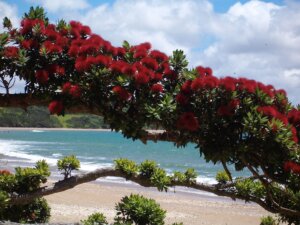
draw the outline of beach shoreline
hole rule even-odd
[[[115,132],[110,129],[104,129],[100,128],[95,129],[85,128],[47,128],[29,127],[0,127],[0,131],[30,131],[34,130],[49,131],[93,131],[110,132]]]
[[[51,223],[76,223],[86,218],[91,214],[97,212],[102,212],[111,223],[115,215],[115,204],[121,200],[121,198],[132,193],[142,195],[148,198],[151,198],[158,202],[164,210],[167,210],[166,224],[171,224],[175,222],[182,222],[186,225],[224,225],[228,224],[233,225],[258,225],[262,216],[271,215],[255,203],[246,203],[240,200],[233,201],[231,198],[216,196],[210,193],[198,191],[194,192],[190,189],[186,191],[182,191],[180,187],[170,188],[168,192],[160,192],[155,188],[146,188],[137,184],[101,178],[95,181],[79,185],[66,191],[50,195],[45,197],[51,208]],[[46,186],[63,178],[62,176],[57,178],[50,177]],[[13,170],[9,160],[6,165],[0,165],[0,170],[10,166],[10,170]],[[24,166],[29,165],[23,160]],[[16,157],[12,160],[18,160]]]
[[[229,198],[225,197],[214,196],[213,194],[189,189],[184,191],[178,187],[172,188],[167,192],[158,192],[156,188],[145,188],[136,184],[113,179],[99,179],[95,181],[79,185],[69,190],[47,196],[46,197],[52,210],[50,222],[55,223],[75,223],[87,218],[88,215],[97,212],[103,212],[111,223],[115,215],[115,205],[123,197],[132,193],[139,194],[149,198],[155,199],[167,213],[166,224],[171,224],[175,222],[182,222],[186,225],[224,225],[228,224],[233,225],[258,225],[262,216],[271,215],[255,203],[245,203],[239,200],[235,201]],[[33,163],[21,158],[8,156],[4,155],[0,155],[0,170],[9,168],[12,172],[15,166],[33,166]],[[0,131],[4,132],[15,131],[32,131],[36,130],[47,131],[88,131],[111,132],[107,129],[75,129],[53,128],[11,128],[1,127]],[[54,182],[64,178],[62,177],[50,177],[48,182]],[[52,167],[52,172],[58,174],[56,168]]]

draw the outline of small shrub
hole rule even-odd
[[[230,181],[230,179],[228,175],[225,171],[218,171],[216,175],[216,179],[219,183],[224,184],[229,181]]]
[[[130,197],[126,196],[122,198],[121,202],[116,205],[117,215],[115,218],[115,224],[127,224],[134,223],[137,225],[164,225],[164,220],[166,215],[166,211],[160,208],[159,204],[158,204],[152,199],[148,199],[144,197],[139,195],[131,194]]]
[[[184,174],[186,179],[185,181],[189,183],[194,183],[196,182],[197,174],[194,168],[188,168],[185,172]]]
[[[133,161],[128,159],[120,158],[121,159],[117,159],[113,162],[115,162],[115,168],[121,171],[127,175],[128,177],[132,176],[138,172],[139,168],[137,164]]]
[[[170,186],[171,182],[171,178],[168,176],[167,175],[166,171],[160,168],[157,168],[152,176],[151,176],[150,180],[153,185],[160,191],[167,191],[169,186]]]
[[[263,217],[262,216],[260,225],[278,225],[278,224],[274,218],[270,216],[266,216],[268,217]]]
[[[7,206],[2,213],[0,220],[8,220],[13,222],[22,223],[45,223],[49,221],[50,215],[50,208],[47,202],[44,198],[37,198],[32,202],[28,204],[24,205],[17,205]]]
[[[140,166],[140,172],[142,176],[149,179],[154,173],[155,171],[158,167],[156,163],[156,162],[149,160],[145,160],[147,161],[142,162]]]
[[[80,167],[80,161],[75,157],[77,156],[72,155],[71,156],[67,156],[62,159],[58,160],[57,164],[58,168],[58,170],[63,171],[62,174],[64,175],[64,179],[71,177],[71,174],[73,170],[78,170]]]
[[[82,220],[83,225],[108,225],[108,223],[105,216],[101,213],[95,213],[88,216],[89,217],[85,220]]]

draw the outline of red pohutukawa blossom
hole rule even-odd
[[[23,35],[30,33],[34,27],[39,27],[41,33],[43,33],[45,28],[44,21],[39,19],[26,19],[28,18],[21,20],[21,26],[20,33]]]
[[[256,84],[258,84],[258,88],[270,97],[273,98],[275,95],[275,90],[273,86],[271,85],[265,85],[259,82]]]
[[[137,73],[134,77],[135,79],[135,81],[136,83],[141,85],[149,83],[150,78],[149,77],[146,73],[142,72]]]
[[[181,91],[185,94],[190,94],[192,90],[191,91],[191,86],[192,82],[193,81],[189,80],[184,83],[183,84],[181,87]]]
[[[79,98],[81,95],[81,90],[79,86],[77,85],[73,85],[69,82],[68,82],[64,84],[62,88],[62,92],[70,95],[75,98]]]
[[[150,56],[158,61],[166,61],[168,60],[168,56],[165,54],[157,50],[153,50],[150,52]]]
[[[227,105],[223,105],[218,108],[217,113],[218,115],[223,116],[230,116],[234,115],[235,112],[237,108],[240,104],[240,101],[238,99],[234,99],[230,101]]]
[[[151,87],[151,91],[156,93],[160,93],[163,92],[163,86],[161,84],[157,83],[158,84],[153,84]]]
[[[72,85],[69,91],[69,93],[72,97],[77,98],[79,98],[81,95],[81,90],[79,86],[77,85]]]
[[[297,163],[290,161],[288,161],[284,163],[283,167],[286,172],[292,172],[296,174],[300,174],[300,165]]]
[[[292,140],[296,143],[298,143],[299,142],[299,138],[298,137],[296,128],[293,126],[291,127],[292,135]]]
[[[144,51],[146,52],[151,49],[151,44],[148,42],[144,42],[146,43],[142,43],[138,45],[134,46],[129,50],[132,51],[136,51],[136,52],[140,51]]]
[[[132,76],[136,73],[137,70],[135,66],[133,65],[131,65],[127,64],[129,65],[124,65],[121,69],[121,71],[122,73],[127,75]]]
[[[68,93],[72,85],[70,82],[66,82],[62,87],[62,92],[64,93]]]
[[[205,68],[201,66],[197,66],[199,67],[196,67],[196,70],[199,76],[201,77],[208,76],[212,76],[213,71],[212,70],[211,68],[207,67]]]
[[[51,114],[54,114],[61,115],[64,109],[63,103],[60,101],[54,100],[56,101],[53,101],[49,104],[48,109]]]
[[[65,68],[56,64],[51,64],[53,65],[49,65],[47,68],[47,72],[48,70],[49,74],[53,74],[64,75],[65,73]]]
[[[287,95],[286,91],[282,89],[278,89],[280,90],[275,90],[275,93],[279,95],[282,95],[286,97]]]
[[[179,118],[177,122],[177,127],[180,129],[191,131],[197,131],[199,127],[199,123],[197,118],[196,118],[194,113],[192,112],[184,112]]]
[[[221,78],[220,81],[220,86],[226,90],[226,91],[231,92],[236,90],[237,80],[237,79],[230,77],[224,77],[226,78]]]
[[[294,109],[292,109],[288,114],[288,118],[289,122],[295,126],[296,128],[300,128],[300,110]]]
[[[274,106],[261,106],[257,108],[257,111],[263,114],[263,115],[267,116],[271,119],[274,118],[279,120],[283,122],[283,124],[287,125],[288,124],[288,120],[287,116],[279,112],[277,108]]]
[[[142,59],[141,62],[141,63],[150,69],[157,70],[158,68],[158,64],[156,60],[152,58],[148,57],[146,57]]]
[[[204,87],[203,80],[202,78],[197,78],[193,80],[191,84],[191,89],[194,91],[196,91],[203,88]]]
[[[10,46],[6,48],[5,48],[4,52],[4,56],[8,58],[17,58],[18,56],[19,48],[18,48],[14,46]]]
[[[171,80],[176,80],[177,76],[178,75],[174,72],[176,71],[171,70],[170,68],[166,68],[163,73],[163,75],[167,78]]]
[[[162,80],[163,76],[161,73],[151,73],[151,79],[155,81],[159,81]]]
[[[55,45],[57,44],[50,42],[52,41],[45,41],[43,45],[47,52],[47,53],[51,54],[56,53],[61,53],[63,49],[59,45]]]
[[[38,44],[36,40],[28,39],[30,40],[23,40],[20,44],[22,45],[20,46],[28,50],[35,48],[38,48]]]
[[[48,82],[49,78],[49,74],[47,70],[37,70],[35,74],[35,77],[38,83],[42,84],[46,84]]]
[[[184,105],[188,104],[188,97],[183,94],[179,93],[176,97],[176,101],[181,105]]]
[[[136,51],[133,56],[135,59],[142,58],[146,57],[148,55],[147,51],[138,50],[140,51]]]
[[[113,86],[112,92],[116,94],[116,96],[117,94],[119,98],[126,101],[130,99],[132,95],[126,90],[123,87],[119,86],[115,86],[114,88]]]
[[[219,83],[219,79],[213,76],[207,76],[203,78],[203,85],[205,88],[212,89],[218,87]]]
[[[276,118],[279,112],[278,112],[277,108],[274,107],[276,106],[261,106],[257,108],[257,111],[263,114],[263,115]]]
[[[244,78],[239,78],[238,81],[238,88],[240,91],[244,91],[244,90],[250,93],[254,93],[257,87],[257,82],[253,80],[251,80]]]

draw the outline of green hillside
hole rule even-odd
[[[41,107],[33,106],[26,109],[26,111],[22,109],[18,108],[0,108],[0,127],[24,127],[57,128],[110,128],[104,122],[102,117],[100,116],[88,114],[67,114],[64,116],[57,116],[51,115],[46,107]]]

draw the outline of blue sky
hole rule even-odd
[[[199,65],[210,66],[218,77],[230,75],[238,77],[245,77],[253,79],[285,89],[294,103],[300,103],[300,0],[163,0],[18,0],[0,0],[0,18],[6,16],[12,18],[13,24],[18,26],[23,13],[27,11],[32,4],[43,6],[52,22],[62,18],[68,21],[77,20],[91,27],[93,31],[119,47],[124,39],[135,45],[136,44],[147,41],[152,43],[153,48],[161,50],[170,55],[174,49],[183,49],[190,62],[190,68]]]

